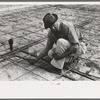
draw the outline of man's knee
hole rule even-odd
[[[62,43],[67,40],[65,40],[65,39],[61,38],[57,40],[57,43]]]
[[[69,41],[62,38],[60,38],[59,40],[58,38],[57,45],[59,45],[68,47],[72,46],[71,45]]]

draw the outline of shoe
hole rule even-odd
[[[53,65],[53,72],[59,75],[62,75],[63,71],[63,69],[61,69],[55,68]]]

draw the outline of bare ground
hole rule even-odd
[[[17,9],[3,11],[0,15],[0,44],[0,55],[5,54],[3,53],[9,52],[9,47],[7,41],[10,37],[14,37],[14,49],[17,48],[21,47],[33,41],[34,40],[40,39],[46,36],[48,31],[43,29],[43,24],[42,19],[45,14],[49,12],[58,14],[59,18],[59,21],[72,21],[79,29],[82,33],[84,38],[85,43],[89,44],[88,45],[88,49],[85,55],[82,56],[86,59],[80,59],[78,66],[77,64],[77,69],[83,72],[89,71],[91,67],[93,70],[89,73],[92,75],[98,76],[100,77],[100,52],[100,31],[100,15],[99,10],[100,12],[100,7],[96,5],[43,5],[39,6],[33,6],[21,8],[16,10]],[[52,81],[50,80],[57,81],[65,81],[70,80],[64,77],[60,77],[56,74],[45,70],[38,66],[44,66],[48,67],[48,64],[45,64],[41,61],[35,65],[31,65],[26,61],[14,56],[14,57],[11,58],[4,61],[0,63],[0,79],[1,81],[5,80],[12,81],[21,81],[25,80],[34,81],[34,80],[38,81]],[[39,53],[43,49],[46,43],[46,41],[44,41],[37,45],[30,47],[27,51],[31,53],[32,51],[33,53],[36,49]],[[69,72],[68,75],[75,78],[75,79],[83,81],[88,79],[76,74]],[[18,53],[16,54],[25,57],[23,56],[30,58],[30,56],[23,53]]]

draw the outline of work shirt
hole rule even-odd
[[[77,33],[75,28],[73,24],[69,22],[63,23],[65,22],[56,22],[56,27],[55,25],[56,29],[56,30],[55,34],[54,32],[50,30],[48,34],[48,39],[49,37],[50,42],[52,42],[56,43],[59,38],[63,38],[67,40],[72,44],[79,44],[79,40],[78,33]]]

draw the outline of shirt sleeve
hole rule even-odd
[[[47,37],[49,42],[51,43],[49,44],[53,44],[54,43],[54,39],[52,35],[51,30],[49,30]]]
[[[51,29],[48,33],[47,37],[48,45],[50,45],[50,46],[54,44],[54,42],[55,42],[51,32]]]
[[[63,29],[65,33],[66,35],[67,33],[67,38],[70,43],[79,43],[79,40],[76,32],[73,24],[71,23],[69,24],[63,24]]]

